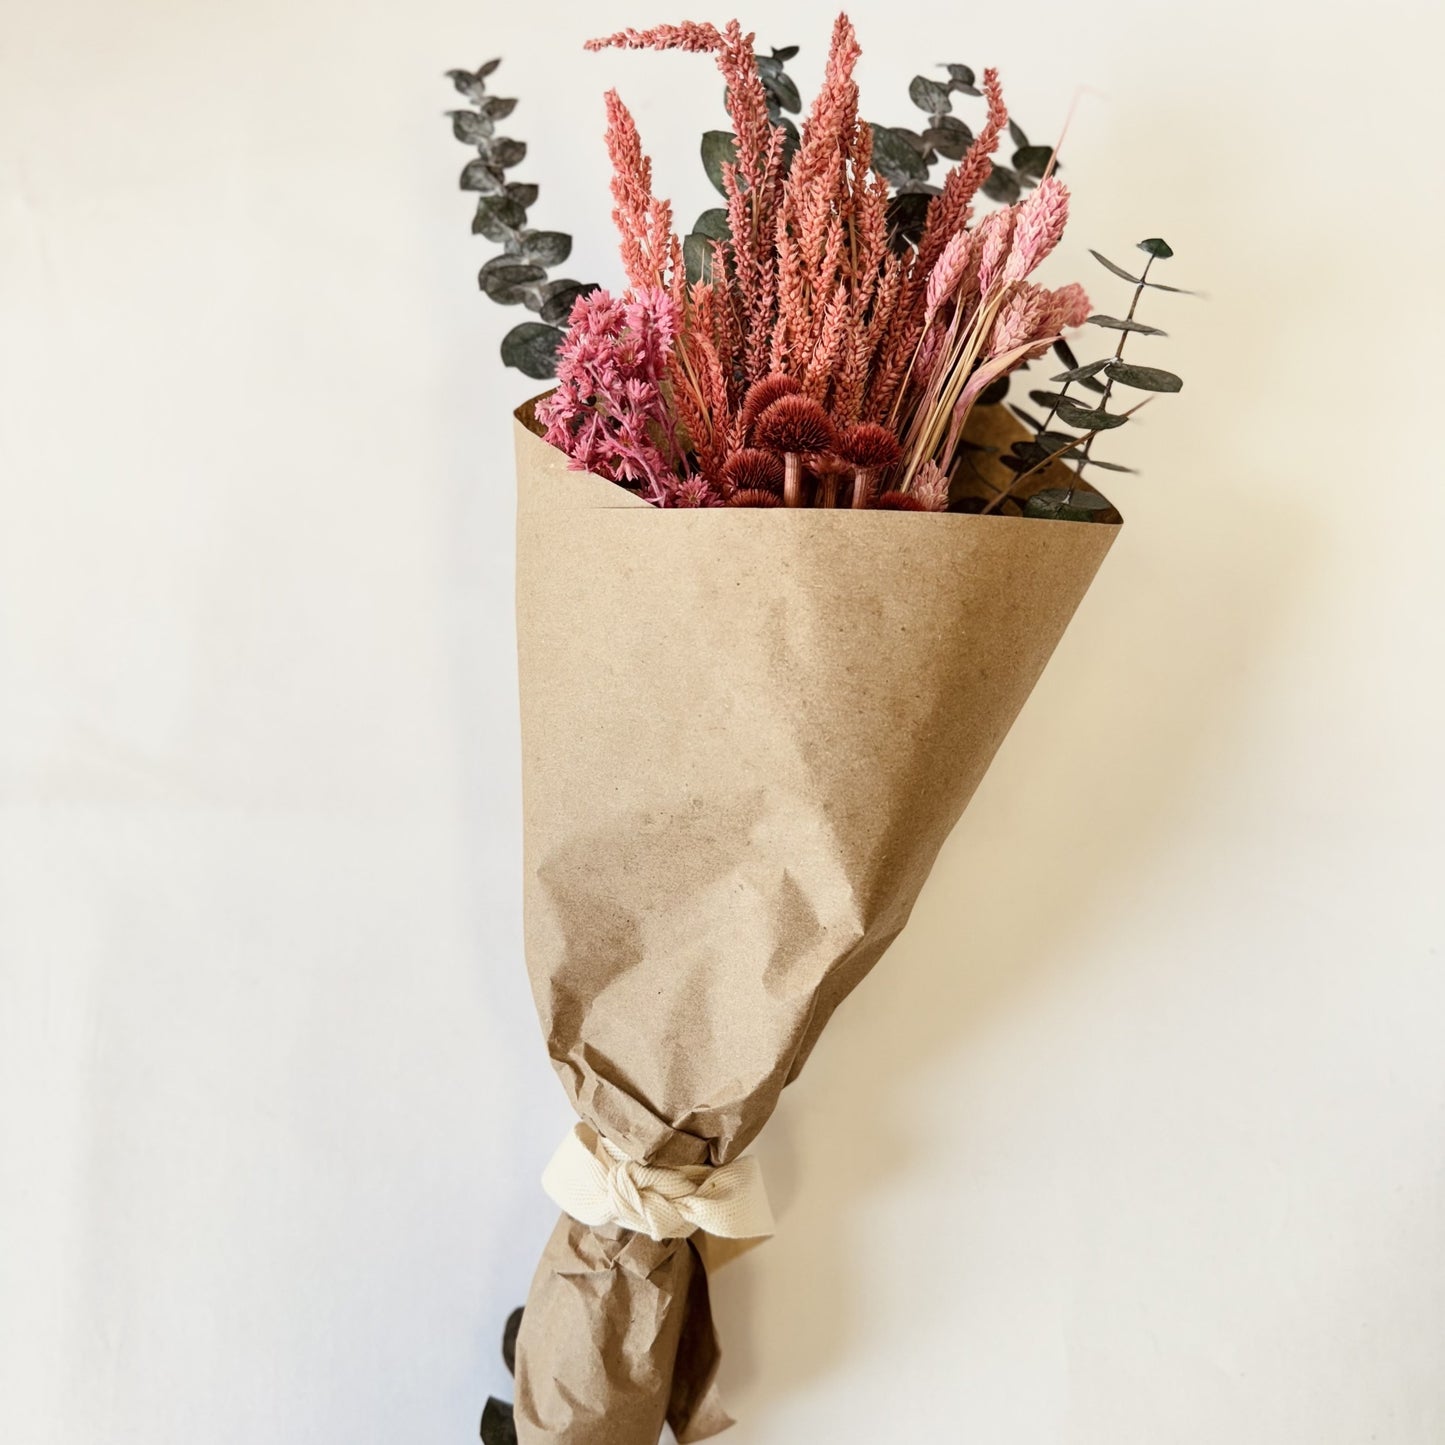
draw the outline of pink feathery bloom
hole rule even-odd
[[[676,508],[692,508],[715,507],[723,505],[723,500],[701,476],[691,476],[681,481],[673,490],[668,504]]]
[[[1004,281],[1025,278],[1052,252],[1061,238],[1068,218],[1069,194],[1066,186],[1053,175],[1040,182],[1036,190],[1018,207],[1011,249],[1003,274]]]
[[[966,230],[961,230],[952,237],[929,274],[926,295],[925,324],[930,323],[942,305],[954,295],[968,267],[973,243],[973,234]]]
[[[676,304],[662,288],[651,288],[624,300],[600,290],[578,299],[572,310],[568,333],[558,352],[556,391],[537,405],[537,417],[546,427],[545,439],[568,455],[573,469],[589,471],[639,489],[646,500],[665,506],[680,486],[673,462],[682,450],[662,386],[682,322]]]
[[[949,479],[947,474],[937,462],[931,458],[922,463],[915,474],[912,485],[912,493],[925,510],[941,512],[947,510],[949,499]]]

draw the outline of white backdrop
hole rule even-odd
[[[694,136],[722,119],[719,84],[704,58],[582,54],[587,34],[683,15],[636,5],[359,4],[330,0],[3,0],[0,103],[0,1438],[14,1445],[388,1445],[472,1440],[484,1395],[509,1392],[496,1341],[553,1218],[534,1181],[569,1119],[540,1043],[521,967],[508,410],[530,390],[494,353],[516,315],[479,300],[472,275],[492,249],[470,235],[442,70],[504,54],[495,89],[523,101],[506,130],[530,142],[535,222],[578,234],[571,275],[614,281],[599,93],[621,85],[685,219],[709,202]],[[760,1144],[782,1227],[715,1284],[738,1445],[957,1439],[1012,1445],[1436,1445],[1445,1435],[1445,982],[1442,978],[1442,503],[1439,18],[1426,3],[1379,3],[1336,19],[1301,3],[858,4],[867,114],[908,122],[907,79],[939,59],[998,64],[1024,125],[1046,140],[1086,84],[1066,159],[1076,215],[1052,279],[1082,276],[1106,306],[1121,290],[1086,257],[1163,233],[1179,252],[1166,277],[1211,297],[1150,303],[1173,338],[1144,354],[1187,377],[1114,450],[1145,472],[1114,487],[1129,524],[1069,636],[937,868],[908,932],[836,1022]],[[829,12],[781,0],[744,15],[766,44],[798,43],[805,95],[819,74]],[[928,1221],[950,1209],[963,1246],[935,1247]]]

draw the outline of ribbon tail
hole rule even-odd
[[[705,1440],[729,1428],[734,1422],[723,1407],[717,1383],[721,1353],[711,1312],[707,1265],[702,1253],[690,1242],[696,1261],[688,1291],[666,1419],[680,1445]]]

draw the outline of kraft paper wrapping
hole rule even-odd
[[[656,510],[607,480],[576,471],[536,434],[530,403],[517,413],[517,616],[522,727],[526,961],[553,1063],[579,1116],[638,1161],[669,1166],[728,1163],[748,1147],[807,1058],[830,1016],[902,929],[935,858],[1048,660],[1116,535],[1118,525],[955,514],[805,509]],[[619,1228],[589,1228],[563,1215],[545,1250],[525,1307],[517,1354],[516,1430],[523,1445],[656,1445],[665,1420],[682,1443],[708,1438],[730,1424],[715,1390],[718,1359],[698,1238],[658,1242]],[[987,440],[1006,444],[1023,433],[997,406],[977,413]]]

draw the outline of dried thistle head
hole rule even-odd
[[[927,510],[921,500],[912,494],[896,491],[891,491],[882,494],[873,505],[877,510],[922,511]]]
[[[774,453],[760,448],[750,447],[735,452],[723,466],[723,480],[728,491],[759,491],[780,492],[783,484],[784,465],[780,457]]]
[[[778,492],[756,488],[736,491],[728,500],[726,505],[734,507],[778,507],[783,502]]]
[[[800,395],[785,395],[771,404],[758,418],[755,429],[758,445],[776,452],[790,454],[819,453],[834,450],[837,442],[836,430],[820,403]]]
[[[763,411],[784,396],[796,394],[801,391],[801,384],[793,378],[779,373],[773,373],[752,384],[745,396],[741,412],[741,422],[745,439],[749,439],[754,425]]]
[[[896,465],[901,459],[901,448],[894,434],[883,426],[873,423],[860,423],[844,429],[837,442],[838,455],[852,465],[868,472]]]

